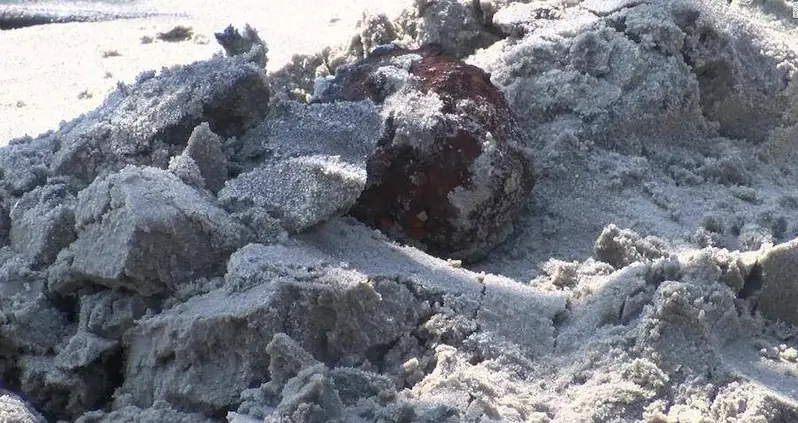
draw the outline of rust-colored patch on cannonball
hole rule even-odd
[[[442,217],[457,215],[457,211],[447,199],[448,193],[470,180],[469,166],[481,151],[477,141],[461,131],[461,135],[443,139],[432,154],[424,154],[406,145],[388,145],[377,149],[368,162],[368,184],[352,214],[363,221],[372,224],[377,223],[378,229],[393,237],[406,238],[422,243],[432,252],[445,254],[450,251],[448,237],[452,229]],[[436,238],[433,234],[445,235]]]
[[[431,96],[440,103],[439,113],[428,115],[406,108],[395,114],[383,104],[387,130],[367,163],[368,180],[366,188],[351,212],[353,216],[394,238],[425,248],[430,254],[474,261],[504,239],[534,181],[530,164],[517,145],[522,143],[523,133],[500,91],[490,81],[490,76],[481,69],[444,54],[434,45],[414,50],[407,50],[395,47],[380,50],[357,64],[347,66],[336,74],[330,99],[352,101],[368,99],[380,104],[393,95],[392,108],[406,99],[401,96]],[[380,68],[388,66],[403,69],[411,75],[404,86],[386,90]],[[423,133],[412,133],[414,120],[434,120],[433,128]],[[405,128],[401,136],[396,135],[399,126]]]
[[[510,118],[511,112],[502,94],[490,81],[490,76],[480,68],[465,63],[451,56],[439,55],[433,55],[414,63],[411,67],[411,73],[419,78],[421,84],[419,88],[424,91],[432,91],[438,93],[442,98],[446,106],[447,112],[454,113],[455,102],[459,100],[471,100],[485,106],[478,114],[471,115],[490,127],[497,129],[502,126],[497,119],[505,119]]]

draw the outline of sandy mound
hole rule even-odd
[[[120,84],[99,108],[40,137],[15,139],[0,152],[0,420],[21,421],[344,422],[798,421],[798,242],[795,144],[798,140],[798,50],[788,37],[798,31],[783,9],[767,3],[746,6],[678,1],[650,4],[634,1],[532,2],[440,0],[412,4],[397,18],[367,15],[344,46],[297,58],[282,70],[265,74],[263,48],[253,39],[227,51],[241,53],[140,75],[132,85]],[[367,100],[305,103],[342,72],[388,41],[411,49],[437,42],[444,52],[487,71],[526,134],[518,139],[536,179],[510,235],[481,261],[466,265],[393,240],[347,215],[373,180],[369,163],[412,96],[403,84],[382,103]],[[420,59],[406,55],[377,75],[412,86],[414,78],[393,72]]]

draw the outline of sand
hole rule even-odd
[[[344,2],[307,0],[300,2],[257,2],[242,0],[222,3],[210,1],[138,1],[136,10],[177,16],[157,16],[153,18],[36,26],[3,33],[0,46],[4,52],[4,67],[0,75],[0,83],[5,87],[0,93],[0,115],[4,116],[0,129],[0,143],[4,145],[11,138],[27,135],[34,136],[51,129],[57,129],[59,122],[70,120],[100,105],[107,94],[120,82],[131,83],[140,72],[206,59],[220,50],[212,35],[230,24],[241,25],[248,23],[257,29],[262,37],[269,40],[269,71],[278,70],[291,60],[293,54],[308,54],[321,51],[325,46],[341,42],[347,38],[364,12],[377,9],[384,13],[396,14],[401,7],[399,2],[358,0]],[[155,38],[158,33],[166,32],[179,25],[190,27],[197,36],[183,42],[163,42]],[[78,2],[79,10],[93,10],[92,5]],[[40,8],[65,2],[36,2]],[[154,39],[153,43],[141,43],[142,36]]]
[[[276,6],[267,13],[252,13],[253,6],[141,4],[186,17],[39,26],[0,33],[0,42],[11,66],[0,70],[0,140],[10,141],[0,155],[0,421],[378,422],[783,422],[798,421],[798,199],[794,188],[798,182],[798,24],[786,2],[480,1],[439,0],[396,4],[308,2],[311,14]],[[369,101],[309,105],[317,79],[390,40],[412,48],[430,41],[489,73],[530,138],[524,144],[534,163],[536,182],[509,238],[476,263],[465,264],[399,243],[346,215],[366,183],[365,160],[381,130],[380,106]],[[230,23],[250,22],[268,46],[266,72],[248,54],[224,58],[212,35]],[[140,42],[179,25],[192,26],[193,36],[181,42]]]

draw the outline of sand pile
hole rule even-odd
[[[353,422],[798,421],[798,225],[798,167],[794,151],[798,138],[798,49],[781,41],[796,30],[779,8],[690,2],[588,1],[583,2],[438,0],[412,3],[399,17],[365,16],[352,39],[266,76],[263,68],[268,55],[254,36],[226,50],[233,55],[141,75],[134,85],[120,85],[99,108],[43,136],[13,140],[0,154],[0,421]],[[430,43],[488,72],[526,135],[516,139],[536,177],[509,236],[478,262],[465,264],[397,241],[347,215],[373,180],[369,163],[399,111],[413,109],[390,101],[414,98],[402,89],[388,92],[384,103],[368,100],[309,103],[342,64],[341,73],[389,41],[411,49]],[[391,82],[401,64],[377,72]]]

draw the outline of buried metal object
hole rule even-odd
[[[396,239],[418,246],[435,255],[470,261],[477,260],[506,238],[534,182],[531,160],[523,151],[525,135],[501,93],[490,81],[490,76],[481,69],[446,54],[438,46],[428,45],[414,51],[392,46],[380,47],[361,62],[339,68],[334,77],[319,82],[314,98],[318,102],[371,100],[380,105],[386,130],[367,163],[367,186],[351,213],[360,220]]]

